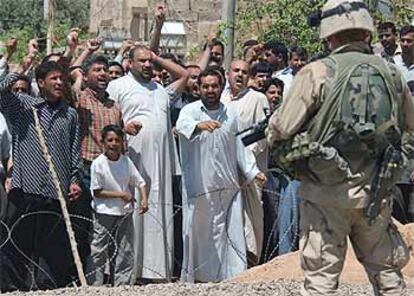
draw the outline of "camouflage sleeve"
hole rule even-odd
[[[300,130],[307,120],[315,111],[319,106],[323,86],[326,79],[327,68],[322,62],[318,61],[308,65],[299,72],[295,77],[292,83],[292,87],[288,91],[287,96],[283,100],[281,107],[273,114],[269,121],[269,126],[267,130],[267,139],[270,146],[273,146],[275,142],[288,139]]]
[[[404,87],[404,90],[402,104],[402,109],[404,113],[404,128],[402,136],[402,149],[406,156],[410,159],[414,159],[414,99],[409,92],[408,87]]]

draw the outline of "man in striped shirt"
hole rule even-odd
[[[45,275],[50,281],[50,286],[40,288],[53,288],[66,286],[71,280],[74,275],[73,262],[68,240],[58,201],[58,192],[54,185],[39,139],[38,130],[34,118],[36,112],[39,119],[41,128],[50,156],[55,168],[62,192],[69,202],[77,200],[81,196],[80,179],[80,136],[77,111],[62,102],[63,94],[63,74],[65,70],[55,62],[43,62],[36,70],[36,78],[42,97],[34,97],[24,94],[19,94],[12,92],[11,87],[18,77],[15,73],[10,73],[0,85],[0,109],[12,125],[13,137],[13,158],[12,189],[9,196],[9,204],[6,222],[11,229],[11,237],[14,243],[9,242],[0,250],[3,261],[2,291],[23,290],[33,289],[36,285],[28,275],[28,266],[36,265],[32,258],[43,258],[49,267],[50,273]],[[39,269],[38,274],[42,273],[44,269]]]

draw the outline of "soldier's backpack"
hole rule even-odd
[[[383,60],[377,57],[356,52],[350,52],[332,55],[321,61],[336,72],[334,78],[325,86],[322,104],[315,116],[308,122],[303,132],[297,135],[288,143],[275,150],[273,156],[281,166],[291,172],[294,177],[300,180],[306,178],[322,184],[331,185],[342,183],[359,177],[348,160],[356,156],[374,160],[379,159],[389,145],[398,146],[401,137],[400,114],[396,91],[390,70]]]

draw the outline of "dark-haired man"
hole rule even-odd
[[[249,77],[248,86],[254,89],[255,90],[263,93],[264,92],[264,88],[265,82],[271,78],[272,70],[270,64],[266,62],[258,62],[253,65],[250,69],[250,73]]]
[[[401,49],[397,42],[397,32],[395,24],[391,22],[383,22],[378,27],[378,33],[381,44],[380,48],[377,51],[375,47],[373,52],[390,62],[393,62],[394,55],[401,54]]]
[[[238,121],[236,113],[220,102],[220,95],[222,91],[224,80],[220,73],[215,70],[208,69],[200,74],[199,80],[201,100],[189,104],[184,107],[177,122],[177,129],[179,133],[183,168],[184,256],[181,280],[192,282],[197,281],[201,282],[220,281],[234,276],[247,268],[246,257],[246,242],[243,229],[243,208],[239,180],[239,170],[245,177],[248,183],[255,179],[261,182],[266,180],[264,174],[260,172],[255,163],[252,153],[244,147],[240,139],[234,135],[238,130]]]
[[[264,48],[265,52],[264,53],[266,61],[270,64],[271,64],[273,72],[275,73],[287,67],[288,57],[288,51],[286,47],[283,42],[277,41],[270,41],[266,43],[265,42]]]
[[[27,266],[33,263],[29,260],[34,256],[43,258],[49,267],[53,286],[48,288],[64,287],[71,281],[73,274],[73,262],[66,231],[60,212],[60,207],[58,201],[58,190],[55,186],[39,138],[39,130],[43,133],[64,197],[71,201],[77,200],[81,194],[80,181],[80,135],[76,110],[63,103],[63,68],[55,62],[44,62],[36,68],[36,78],[42,97],[32,97],[26,94],[12,92],[11,87],[20,77],[14,73],[9,74],[0,85],[0,104],[1,110],[13,127],[13,162],[12,187],[9,198],[9,206],[6,221],[10,227],[14,225],[13,234],[13,245],[11,242],[2,248],[1,253],[3,260],[2,290],[6,291],[17,290],[27,290],[36,285],[29,280]],[[51,215],[33,214],[42,211],[56,213]],[[35,117],[39,118],[40,125],[35,124]],[[25,219],[20,219],[24,215],[28,215]]]
[[[115,61],[111,61],[109,64],[109,70],[108,68],[110,80],[114,80],[121,77],[125,75],[124,69],[121,64]]]
[[[403,74],[406,81],[409,82],[414,80],[414,26],[410,25],[405,25],[407,26],[402,27],[400,31],[400,37],[401,55],[397,55],[393,58],[395,63],[399,69]]]
[[[230,86],[230,91],[228,95],[222,96],[221,101],[236,112],[238,116],[238,130],[239,132],[248,128],[267,117],[264,110],[269,109],[268,101],[265,95],[253,89],[247,87],[248,72],[249,66],[247,62],[242,60],[235,60],[230,63],[230,68],[227,74],[227,80]],[[255,265],[261,253],[263,238],[263,225],[262,188],[253,184],[243,189],[243,194],[244,208],[246,215],[245,228],[249,253],[250,265]],[[260,170],[266,171],[268,164],[268,152],[266,140],[262,140],[247,147],[248,150],[252,151],[258,166]]]
[[[283,94],[285,97],[288,91],[291,85],[294,77],[304,65],[306,65],[308,61],[308,54],[305,48],[299,46],[295,46],[290,49],[289,56],[289,66],[272,76],[281,80],[282,80],[284,84],[284,90]]]

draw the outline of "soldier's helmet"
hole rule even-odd
[[[320,38],[324,39],[339,32],[352,29],[362,29],[373,33],[375,29],[372,18],[365,3],[360,0],[328,0],[326,4],[323,7],[321,13]]]

